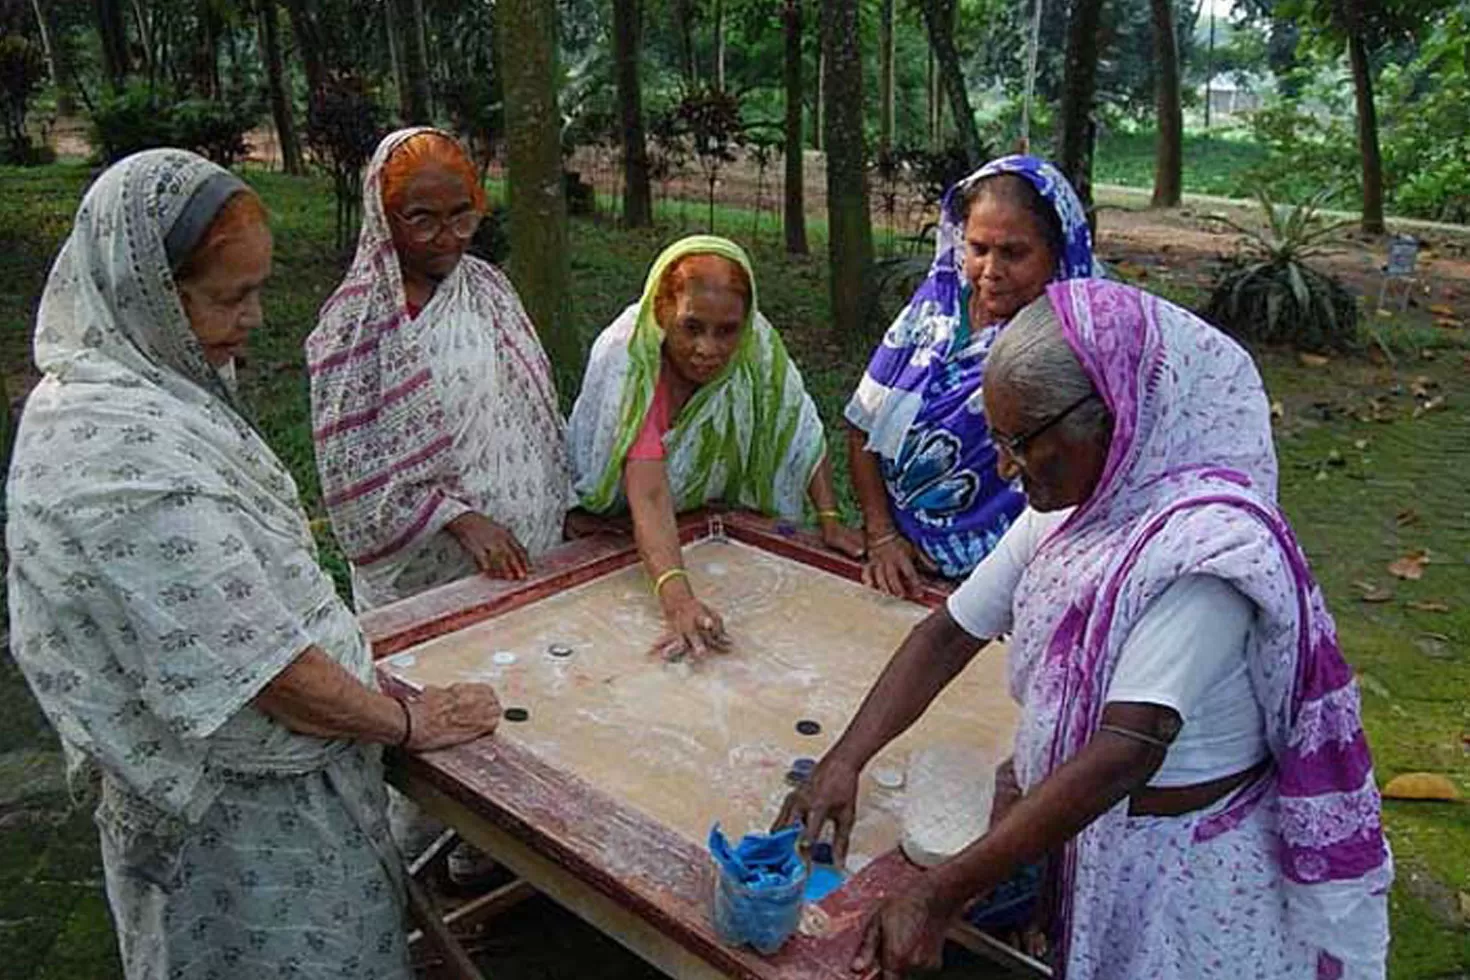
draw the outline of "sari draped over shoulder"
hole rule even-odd
[[[1059,216],[1064,244],[1054,278],[1064,280],[1096,275],[1090,231],[1082,204],[1066,179],[1049,163],[1029,156],[1011,156],[992,161],[950,189],[942,202],[935,257],[927,277],[885,333],[844,413],[847,421],[868,435],[866,448],[879,456],[891,512],[901,533],[924,552],[947,578],[964,577],[989,553],[1024,506],[1024,496],[995,473],[996,454],[984,415],[981,384],[987,352],[1004,324],[983,325],[971,332],[966,321],[964,215],[957,212],[967,190],[980,180],[1010,173],[1028,180]]]
[[[364,184],[363,225],[355,258],[344,280],[323,306],[306,348],[311,387],[313,435],[322,490],[335,535],[353,565],[354,589],[360,606],[376,606],[476,572],[474,564],[444,526],[466,512],[478,512],[510,529],[533,557],[559,543],[570,494],[565,432],[547,357],[510,282],[496,267],[466,254],[416,317],[410,314],[382,194],[384,168],[396,148],[415,135],[439,131],[415,127],[389,135],[375,153]]]
[[[653,264],[640,302],[627,308],[594,342],[581,391],[571,415],[569,435],[576,493],[583,507],[597,514],[624,509],[623,466],[651,405],[662,362],[663,333],[654,316],[654,300],[664,275],[681,257],[714,253],[742,265],[752,287],[751,309],[735,353],[723,372],[694,392],[664,438],[668,478],[678,512],[716,501],[790,519],[800,518],[809,483],[826,450],[821,419],[778,333],[758,310],[754,276],[744,249],[720,237],[692,236],[670,246]]]
[[[1068,845],[1058,867],[1058,952],[1067,978],[1232,976],[1248,963],[1264,976],[1383,977],[1387,945],[1387,896],[1393,872],[1353,675],[1338,646],[1334,624],[1297,541],[1277,503],[1277,467],[1265,389],[1249,355],[1225,335],[1180,308],[1130,287],[1095,280],[1054,283],[1047,291],[1066,337],[1116,420],[1109,455],[1096,491],[1042,543],[1017,590],[1009,683],[1023,711],[1014,751],[1017,777],[1028,791],[1078,753],[1097,730],[1111,678],[1126,640],[1152,601],[1183,576],[1210,575],[1231,584],[1257,608],[1245,655],[1251,686],[1263,711],[1272,766],[1265,776],[1203,813],[1180,818],[1130,818],[1126,802],[1098,819]]]
[[[182,150],[154,150],[132,156],[105,172],[89,190],[47,282],[38,316],[34,356],[44,374],[24,410],[8,488],[7,540],[14,655],[64,746],[73,777],[101,780],[102,802],[97,812],[108,889],[128,977],[169,977],[190,970],[226,978],[263,975],[293,958],[377,977],[406,978],[398,859],[387,831],[380,753],[368,745],[294,733],[253,707],[252,700],[306,648],[317,646],[362,684],[375,685],[370,651],[354,617],[317,564],[315,545],[291,475],[246,418],[235,397],[230,372],[209,365],[185,317],[163,243],[191,196],[220,169]]]

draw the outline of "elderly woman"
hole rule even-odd
[[[911,595],[921,569],[952,579],[963,578],[990,552],[1024,506],[1022,496],[996,470],[996,452],[988,431],[979,389],[988,351],[1009,318],[1040,295],[1048,282],[1095,275],[1090,233],[1082,205],[1065,178],[1049,163],[1024,155],[994,160],[949,190],[942,205],[936,257],[927,278],[884,336],[846,410],[850,469],[864,519],[869,561],[864,577],[868,584],[894,595]]]
[[[801,517],[804,498],[812,501],[827,545],[856,557],[862,552],[859,536],[840,522],[821,420],[778,334],[758,309],[751,266],[744,249],[721,237],[691,236],[672,245],[654,261],[640,302],[628,307],[596,340],[569,427],[576,491],[584,508],[597,515],[629,510],[642,561],[664,612],[668,633],[657,646],[667,656],[723,649],[729,645],[718,613],[696,597],[682,565],[676,514],[714,501],[793,519]]]
[[[1276,500],[1276,471],[1267,400],[1251,358],[1233,342],[1186,312],[1128,287],[1096,281],[1057,284],[1019,314],[991,351],[983,397],[1004,477],[1020,477],[1031,506],[960,589],[904,642],[846,732],[785,810],[816,834],[832,819],[841,843],[852,820],[858,774],[878,749],[906,729],[991,638],[1010,632],[1010,689],[1022,706],[1013,759],[1014,792],[999,792],[988,833],[884,904],[871,920],[856,967],[881,963],[887,977],[935,962],[948,923],[1024,863],[1050,853],[1050,939],[1056,968],[1070,980],[1108,978],[1384,977],[1387,942],[1386,893],[1393,875],[1355,687],[1321,594]]]
[[[534,558],[560,541],[570,490],[564,431],[548,360],[512,286],[500,270],[464,252],[484,213],[485,201],[477,170],[457,142],[441,131],[419,128],[397,131],[382,140],[367,170],[359,248],[346,278],[324,305],[307,345],[316,456],[323,492],[336,537],[351,561],[357,607],[373,607],[479,572],[506,578],[523,578]]]
[[[9,487],[9,577],[14,655],[66,749],[73,775],[100,776],[99,826],[107,886],[127,977],[252,978],[291,971],[304,976],[408,978],[399,858],[387,833],[380,746],[435,749],[486,734],[500,717],[495,695],[483,684],[428,690],[416,701],[399,701],[377,692],[366,639],[320,568],[291,475],[251,425],[234,392],[232,362],[261,320],[260,290],[270,271],[272,243],[261,201],[234,175],[182,150],[153,150],[127,158],[104,173],[87,193],[45,288],[35,333],[35,360],[44,373],[23,414]]]

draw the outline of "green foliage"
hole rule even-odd
[[[3,121],[5,146],[0,151],[0,162],[24,164],[46,162],[38,157],[37,150],[33,147],[25,126],[30,102],[44,78],[44,64],[40,46],[20,34],[6,34],[0,37],[0,121]]]
[[[1206,318],[1236,336],[1249,341],[1290,345],[1305,349],[1347,349],[1356,344],[1360,312],[1356,298],[1335,279],[1307,265],[1305,260],[1318,253],[1321,242],[1345,223],[1326,224],[1320,221],[1317,213],[1333,192],[1324,189],[1307,202],[1288,209],[1277,206],[1263,188],[1256,192],[1267,227],[1262,233],[1219,215],[1215,219],[1243,233],[1241,255],[1216,286],[1205,312]]]
[[[169,146],[192,150],[228,168],[243,157],[247,149],[244,137],[260,116],[258,105],[232,104],[202,99],[173,100],[166,93],[141,85],[135,85],[99,103],[92,117],[94,143],[105,162],[110,163],[144,149]]]
[[[345,74],[332,77],[310,98],[305,135],[307,146],[316,160],[332,175],[336,202],[336,235],[338,250],[347,248],[353,237],[361,198],[362,172],[385,131],[386,114],[361,77]]]

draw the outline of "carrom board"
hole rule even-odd
[[[704,519],[686,520],[684,558],[697,594],[723,615],[734,649],[700,663],[664,663],[648,653],[663,623],[629,540],[597,538],[568,545],[539,562],[537,575],[522,584],[469,580],[366,616],[386,684],[412,688],[470,680],[494,683],[503,705],[527,712],[525,721],[505,721],[493,737],[453,750],[403,760],[399,778],[414,796],[529,880],[672,975],[844,976],[864,910],[915,872],[896,852],[905,788],[884,788],[915,748],[936,743],[975,745],[998,761],[1007,752],[1015,711],[1005,692],[1003,652],[987,648],[914,727],[875,759],[863,776],[845,887],[823,901],[805,932],[771,959],[721,947],[709,931],[707,910],[712,876],[705,844],[712,823],[720,822],[730,836],[769,827],[790,787],[784,777],[797,758],[818,758],[835,741],[903,637],[942,596],[931,590],[923,604],[884,597],[856,582],[857,566],[755,517],[726,515],[722,534],[708,538]],[[591,911],[556,890],[593,900]],[[816,722],[816,734],[798,732],[798,722]]]

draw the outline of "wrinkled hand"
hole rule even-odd
[[[878,969],[882,980],[898,980],[912,973],[938,970],[942,964],[942,950],[945,936],[958,910],[945,907],[938,900],[926,878],[921,878],[917,883],[904,891],[888,898],[868,920],[851,971],[865,974]]]
[[[821,538],[825,546],[832,550],[858,560],[864,559],[866,553],[866,544],[862,533],[835,520],[824,522],[821,527]]]
[[[899,598],[913,598],[921,586],[920,572],[933,572],[933,564],[921,553],[917,552],[911,543],[899,536],[868,550],[868,561],[863,570],[863,581],[865,585]]]
[[[412,751],[426,751],[444,748],[470,741],[493,732],[501,719],[501,705],[492,686],[481,683],[459,683],[444,687],[429,687],[415,700],[405,701],[412,717],[412,733],[406,748]]]
[[[728,652],[731,642],[720,615],[691,595],[668,599],[664,601],[665,633],[655,642],[652,652],[666,660],[677,660],[687,656],[697,661],[707,657],[711,652],[720,653]]]
[[[589,537],[603,535],[627,535],[632,533],[631,520],[625,515],[614,517],[593,514],[577,507],[568,512],[564,519],[564,536],[568,541]]]
[[[492,577],[517,580],[525,578],[531,567],[529,557],[512,532],[479,513],[469,512],[451,521],[446,527],[456,538],[481,572]]]
[[[834,865],[844,867],[851,831],[854,824],[858,791],[859,768],[840,758],[829,755],[818,764],[807,781],[788,795],[773,827],[773,832],[800,822],[803,826],[800,845],[807,847],[819,840],[827,822],[833,825],[832,844]]]

